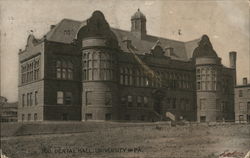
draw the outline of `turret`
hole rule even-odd
[[[92,15],[87,21],[87,23],[83,23],[77,35],[77,42],[81,50],[82,54],[82,85],[83,89],[82,92],[82,116],[83,120],[104,120],[117,119],[118,110],[117,103],[117,95],[118,91],[116,79],[117,66],[116,55],[118,48],[118,43],[117,39],[115,35],[111,30],[103,14],[99,11],[95,11]]]
[[[196,85],[197,107],[197,118],[198,122],[216,121],[217,116],[218,117],[219,113],[217,113],[216,105],[219,104],[217,99],[218,87],[220,81],[219,74],[221,74],[221,60],[217,55],[207,35],[203,35],[200,42],[199,43],[198,47],[194,50],[193,54],[193,58],[195,62],[196,70]]]
[[[142,38],[146,35],[146,18],[144,14],[140,11],[140,10],[139,8],[135,14],[134,12],[134,14],[131,18],[131,32],[137,37],[141,39]]]

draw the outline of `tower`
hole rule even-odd
[[[86,23],[83,23],[77,35],[77,39],[82,55],[82,116],[82,120],[108,120],[117,118],[117,94],[118,89],[116,79],[117,73],[116,71],[117,65],[116,55],[118,47],[116,36],[114,35],[105,19],[104,15],[99,11],[95,11],[92,15],[92,17],[88,19]]]
[[[144,14],[140,11],[140,10],[139,8],[135,14],[134,12],[134,14],[131,18],[131,32],[137,37],[141,39],[142,38],[146,35],[146,18]]]
[[[230,68],[234,70],[234,83],[236,86],[237,79],[236,75],[237,77],[236,72],[236,64],[237,52],[233,51],[232,51],[230,52],[229,53],[229,58]]]
[[[220,77],[221,71],[221,60],[217,55],[213,48],[211,43],[207,35],[203,35],[201,40],[199,43],[198,47],[194,50],[193,55],[193,57],[195,61],[196,73],[196,84],[197,106],[197,121],[200,122],[213,122],[215,121],[220,117],[221,113],[218,107],[219,105],[220,107],[220,93],[219,88],[220,90],[221,75]]]

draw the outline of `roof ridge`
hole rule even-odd
[[[80,23],[86,20],[81,21],[73,19],[65,18],[64,17],[61,21],[65,20],[78,22]]]

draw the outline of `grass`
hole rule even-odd
[[[23,136],[13,137],[3,137],[1,141],[3,153],[11,158],[34,158],[63,158],[74,157],[78,158],[93,157],[127,158],[137,157],[158,158],[179,157],[186,158],[190,157],[195,158],[214,158],[225,151],[233,152],[234,150],[245,155],[250,148],[250,124],[241,124],[214,126],[201,125],[195,126],[181,126],[171,127],[163,124],[157,125],[153,124],[149,124],[103,123],[92,123],[92,126],[96,126],[96,128],[90,131],[75,133],[44,135]],[[128,149],[132,149],[137,151],[128,151]],[[120,147],[127,151],[121,151]],[[86,123],[81,123],[83,127]],[[85,127],[89,127],[87,123]]]

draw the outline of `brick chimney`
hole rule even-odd
[[[229,58],[230,68],[236,69],[236,60],[237,52],[233,51],[229,52]]]

